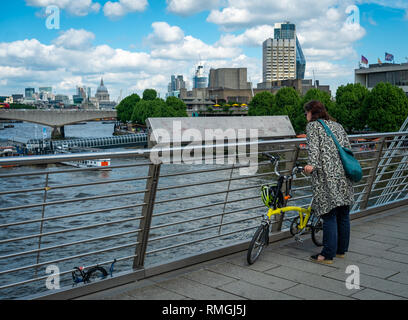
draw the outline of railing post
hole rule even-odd
[[[45,204],[47,200],[47,193],[50,189],[48,185],[49,181],[49,175],[47,172],[46,176],[46,180],[45,183],[43,200],[42,211],[41,221],[40,228],[40,233],[38,241],[38,250],[40,250],[43,230],[44,219],[45,213]],[[36,264],[39,264],[40,255],[40,251],[37,252]],[[38,271],[38,267],[36,267],[35,270],[35,276],[37,276]]]
[[[228,200],[230,187],[235,162],[234,162],[231,168],[228,184],[227,190],[224,202],[223,209],[223,213],[221,217],[221,220],[218,232],[219,236],[221,233],[221,231],[224,217],[226,205]]]
[[[149,235],[151,222],[153,213],[157,188],[159,179],[160,171],[160,164],[149,164],[149,171],[148,175],[149,177],[146,182],[146,190],[144,197],[144,203],[142,210],[142,217],[140,221],[139,228],[141,230],[138,234],[137,244],[135,252],[136,256],[133,263],[133,269],[143,268],[144,264],[146,250],[148,242]]]
[[[379,164],[381,160],[381,156],[383,148],[385,144],[385,139],[384,137],[380,139],[381,143],[379,148],[377,152],[378,152],[375,160],[374,161],[374,165],[372,169],[370,171],[369,177],[368,177],[366,189],[367,191],[362,201],[360,206],[360,210],[363,210],[367,208],[368,203],[371,193],[375,178],[376,178],[376,174],[378,167]]]

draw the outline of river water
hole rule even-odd
[[[137,233],[131,231],[138,230],[141,207],[117,209],[119,207],[143,203],[144,193],[125,195],[123,194],[146,189],[146,180],[123,181],[132,178],[145,177],[149,174],[147,165],[103,171],[69,172],[48,175],[48,186],[52,188],[46,193],[46,201],[60,202],[54,205],[33,207],[0,212],[0,225],[36,219],[73,215],[62,219],[49,220],[42,224],[37,222],[0,228],[0,285],[27,280],[35,277],[35,268],[2,274],[2,271],[37,263],[37,258],[40,263],[114,247],[127,246],[103,253],[88,255],[78,258],[70,258],[56,264],[61,272],[70,270],[75,266],[85,266],[134,255]],[[185,174],[160,178],[156,200],[160,202],[155,205],[145,264],[147,266],[162,263],[222,246],[230,245],[242,240],[249,240],[255,229],[230,234],[217,238],[218,233],[224,234],[259,225],[261,214],[265,213],[265,207],[254,209],[237,211],[246,208],[263,205],[259,196],[259,185],[270,182],[273,176],[260,177],[249,179],[233,180],[228,188],[233,189],[254,186],[254,188],[227,193],[228,181],[208,185],[203,182],[230,178],[231,170],[223,170],[194,174]],[[98,137],[111,136],[113,132],[113,124],[104,124],[100,122],[89,122],[83,125],[65,126],[66,138]],[[13,127],[0,131],[1,139],[11,139],[23,142],[33,138],[41,138],[44,127],[28,123],[15,123]],[[45,176],[30,175],[0,180],[0,192],[23,189],[45,188]],[[15,193],[0,195],[0,209],[44,202],[45,193],[41,190],[21,194]],[[93,238],[98,238],[108,235],[121,234],[112,238],[92,241],[43,251],[38,257],[36,253],[2,259],[2,256],[38,249],[39,243],[38,237],[7,242],[1,240],[39,234],[42,227],[42,233],[50,234],[41,238],[40,248],[46,248]],[[8,289],[0,290],[0,298],[17,298],[45,291],[45,280]],[[161,166],[161,175],[189,172],[206,169],[219,169],[227,167],[220,164],[202,165],[172,165]],[[71,168],[58,164],[5,168],[0,168],[0,174],[7,174]],[[139,163],[143,164],[145,160],[125,158],[111,160],[111,166]],[[116,263],[115,273],[131,270],[133,258]],[[170,214],[165,212],[221,203],[227,200],[231,203]],[[60,189],[56,187],[69,184],[92,183],[99,183],[95,185]],[[70,274],[61,275],[61,286],[68,286],[73,282]],[[201,185],[171,189],[164,189],[170,186],[177,186],[202,182]],[[47,264],[38,268],[38,277],[46,275]],[[209,192],[216,193],[209,196],[188,198],[190,196]],[[210,237],[215,238],[181,246],[180,244]],[[112,209],[87,215],[76,214],[95,210]],[[81,198],[92,197],[105,196],[94,200],[80,201]],[[53,234],[53,232],[66,230],[78,227],[79,230]],[[101,224],[112,223],[107,225],[83,229],[84,226]],[[239,171],[234,169],[232,178],[240,178]],[[189,220],[212,215],[213,217],[189,222]],[[165,199],[187,198],[166,203]],[[223,212],[234,212],[224,216],[214,216]],[[244,197],[253,197],[254,199],[239,202]],[[227,224],[220,229],[217,225],[222,221]],[[79,201],[66,203],[60,203],[66,199]],[[156,251],[170,246],[177,246],[171,249]],[[209,227],[202,231],[186,232]],[[114,183],[103,183],[111,180],[119,181]],[[50,132],[49,127],[46,132],[49,138]],[[157,227],[168,223],[167,227]],[[300,192],[294,196],[304,195]],[[178,236],[165,238],[174,234]],[[232,222],[245,219],[241,222]],[[113,194],[117,196],[107,197]]]

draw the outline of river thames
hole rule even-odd
[[[113,194],[130,193],[146,188],[146,180],[127,181],[128,179],[148,176],[146,165],[134,167],[114,169],[110,171],[67,172],[49,175],[47,184],[52,187],[47,193],[47,202],[55,202],[59,204],[2,211],[0,215],[0,282],[6,284],[33,278],[34,268],[8,273],[2,271],[77,255],[82,253],[135,243],[137,239],[137,233],[131,231],[139,229],[139,221],[133,218],[140,214],[140,207],[119,209],[115,208],[137,203],[143,203],[143,193],[83,201],[81,199]],[[255,227],[259,224],[261,215],[265,212],[265,207],[250,210],[238,211],[243,208],[262,205],[259,186],[277,179],[272,175],[249,179],[233,180],[229,186],[227,181],[221,183],[200,185],[200,182],[219,180],[239,177],[239,170],[208,171],[201,174],[184,174],[176,176],[171,175],[205,169],[218,169],[227,166],[220,164],[193,165],[189,164],[170,164],[161,166],[160,174],[171,176],[159,179],[159,188],[163,189],[157,193],[157,200],[180,198],[187,198],[175,203],[163,201],[155,206],[150,238],[165,238],[148,244],[148,250],[155,252],[148,255],[145,262],[146,266],[202,252],[220,246],[248,239],[252,236],[254,229],[205,242],[197,242],[191,245],[177,247],[172,250],[153,251],[180,243],[192,242],[198,239],[241,228]],[[1,180],[0,189],[0,209],[27,205],[44,202],[44,191],[39,191],[20,193],[11,191],[44,187],[44,175],[26,175]],[[86,265],[134,255],[135,245],[87,257],[68,259],[57,264],[61,271],[69,270],[76,266]],[[66,138],[103,137],[112,136],[114,123],[89,122],[85,124],[65,126]],[[24,142],[29,139],[42,138],[44,126],[27,123],[14,123],[14,128],[8,128],[0,132],[2,139],[8,139]],[[38,237],[30,238],[7,242],[7,239],[15,239],[38,234],[40,230],[47,235],[41,238],[41,248],[47,248],[111,234],[129,234],[100,241],[86,242],[44,251],[38,257],[36,253],[22,255],[12,258],[3,258],[19,252],[27,252],[38,249]],[[17,298],[45,291],[44,283],[36,282],[17,287],[0,290],[0,298]],[[51,164],[8,168],[0,168],[0,175],[62,169],[69,168],[61,164]],[[147,160],[130,158],[111,159],[112,166],[142,163]],[[116,263],[115,272],[127,271],[132,268],[132,259]],[[222,204],[195,210],[189,210],[168,215],[160,214],[176,209],[184,209],[217,203]],[[61,278],[61,286],[70,286],[73,282],[69,273]],[[96,181],[97,185],[58,189],[63,185],[72,184],[80,185]],[[227,188],[238,189],[247,186],[257,186],[251,188],[228,193],[229,204],[225,205]],[[42,225],[38,221],[42,215],[46,218],[69,216],[62,219],[48,220]],[[76,215],[82,212],[103,210],[110,207],[112,210],[88,215]],[[165,189],[170,186],[199,184],[194,186],[171,189]],[[204,220],[196,220],[188,223],[182,222],[204,216],[214,216]],[[196,198],[190,196],[212,192],[211,196]],[[45,265],[38,269],[38,276],[45,276]],[[81,226],[92,225],[101,225],[94,228],[82,230]],[[202,231],[190,233],[185,231],[199,229],[204,227],[210,228]],[[38,219],[36,223],[18,224],[23,221]],[[221,228],[211,226],[220,224],[220,218],[226,225]],[[220,213],[237,211],[221,218]],[[227,224],[239,219],[245,220],[238,224]],[[177,237],[166,238],[169,234],[181,234]],[[48,139],[51,132],[50,128],[45,127]],[[102,150],[107,151],[127,150],[123,148]],[[244,204],[238,199],[249,198]],[[75,202],[63,203],[67,198]],[[77,231],[63,231],[78,227]],[[156,228],[167,223],[168,227]],[[303,196],[301,190],[296,196]],[[112,223],[116,221],[125,221],[122,223]],[[13,226],[1,227],[7,224]],[[110,183],[113,179],[118,182]]]

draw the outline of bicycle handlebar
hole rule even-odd
[[[263,152],[262,154],[269,158],[271,162],[271,163],[275,163],[275,167],[274,169],[275,173],[279,178],[281,175],[278,170],[278,166],[279,164],[280,158],[278,155],[274,156],[271,154],[267,152]],[[297,173],[300,173],[304,171],[304,167],[300,166],[297,164],[296,164],[293,169],[291,175],[292,176],[293,176]]]

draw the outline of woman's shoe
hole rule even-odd
[[[314,255],[310,257],[311,261],[324,264],[333,264],[333,260],[331,259],[325,259],[327,258],[320,260],[317,258],[321,255],[319,254],[315,254],[317,255]]]
[[[345,254],[336,254],[336,257],[339,258],[345,258]]]

